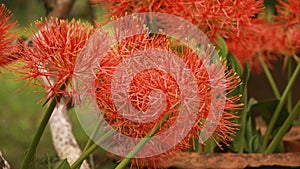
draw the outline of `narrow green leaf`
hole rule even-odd
[[[242,83],[244,89],[247,85],[250,75],[250,68],[249,64],[245,64],[244,67],[243,75],[242,79],[243,85]]]
[[[250,148],[250,152],[248,153],[258,153],[260,148],[261,142],[261,135],[260,131],[256,131],[255,133],[249,141]]]
[[[263,118],[267,125],[268,125],[278,104],[279,104],[279,100],[269,100],[267,101],[263,101],[258,103],[251,108],[253,109],[252,111],[260,112]],[[288,116],[289,114],[287,110],[286,106],[284,106],[280,113],[279,117],[275,124],[273,132],[270,134],[275,135],[279,128],[281,127]]]
[[[244,143],[245,152],[250,153],[256,152],[255,148],[253,148],[257,145],[256,143],[257,141],[257,137],[261,137],[260,132],[259,130],[256,130],[256,126],[254,114],[251,110],[252,106],[253,106],[259,102],[253,98],[250,98],[248,102],[247,107],[245,107],[245,109],[247,113],[247,118],[245,126],[244,138],[243,145]],[[255,146],[253,143],[253,142],[255,142]],[[255,136],[259,134],[259,136]],[[255,141],[254,140],[255,138]]]
[[[234,69],[235,71],[238,75],[238,76],[242,77],[243,75],[243,70],[241,65],[237,58],[231,53],[230,52],[226,55],[227,65],[229,69]]]
[[[204,151],[206,153],[213,153],[215,149],[217,146],[217,145],[213,139],[211,138],[210,138],[205,142]]]
[[[34,152],[30,158],[30,160],[28,164],[28,169],[35,169],[36,167],[36,152]],[[25,157],[28,153],[29,149],[30,148],[26,149],[25,153]]]
[[[246,107],[247,111],[248,113],[252,108],[252,107],[258,103],[259,102],[255,99],[251,97],[248,102],[247,109]]]
[[[267,148],[264,152],[265,153],[270,153],[274,152],[274,151],[278,145],[278,143],[282,142],[282,138],[283,138],[285,134],[289,129],[292,125],[292,123],[294,120],[296,116],[300,111],[300,100],[299,100],[296,105],[293,109],[291,113],[289,114],[288,118],[287,118],[282,126],[274,137],[273,139]]]
[[[220,51],[220,55],[225,58],[228,54],[228,49],[225,41],[222,37],[218,37],[220,38],[217,38],[217,44],[218,46],[217,47]]]
[[[245,147],[245,151],[247,152],[251,152],[252,150],[252,149],[249,142],[254,135],[254,131],[256,130],[253,130],[253,119],[251,113],[250,115],[248,111],[249,116],[248,114],[246,125],[244,139],[246,140],[244,141]]]
[[[259,112],[262,116],[264,120],[267,125],[269,124],[272,118],[274,112],[276,108],[279,103],[279,100],[275,100],[269,100],[260,102],[251,107],[251,112]],[[271,134],[272,136],[276,135],[276,134],[287,118],[289,114],[287,110],[286,106],[284,106],[281,111],[279,115],[279,117],[274,126],[274,129],[272,133]],[[281,141],[274,151],[277,152],[282,152],[284,151],[283,142]]]
[[[241,85],[236,88],[233,92],[232,94],[233,96],[242,94],[242,96],[239,102],[240,103],[242,103],[244,105],[242,109],[236,112],[238,113],[237,115],[241,118],[237,119],[236,118],[236,123],[239,124],[239,129],[240,129],[236,134],[234,141],[232,143],[232,147],[233,151],[241,153],[243,153],[244,149],[245,149],[244,145],[245,141],[244,142],[246,130],[247,116],[248,116],[247,107],[247,85],[250,74],[250,67],[247,65],[246,64],[242,75],[238,73],[241,79]],[[235,70],[243,71],[239,63],[235,57],[233,55],[229,54],[228,55],[231,59],[231,65],[233,65]],[[229,98],[231,96],[230,94]]]

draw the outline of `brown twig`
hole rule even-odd
[[[2,155],[2,153],[0,150],[0,169],[10,169],[10,165],[8,163],[4,158]]]
[[[188,169],[196,169],[207,168],[230,169],[238,169],[248,167],[273,166],[300,167],[300,153],[289,153],[267,154],[247,154],[225,153],[210,154],[188,153],[182,153],[177,157],[185,157],[183,158],[179,158],[169,163],[169,167],[174,167]]]
[[[71,10],[74,4],[75,0],[45,0],[45,4],[46,12],[48,17],[55,17],[64,19],[68,17]]]
[[[247,167],[275,166],[290,167],[300,167],[300,152],[296,153],[288,153],[266,154],[251,154],[246,153],[242,154],[234,153],[215,153],[201,154],[197,152],[182,152],[177,154],[177,158],[171,161],[164,161],[164,167],[166,168],[173,167],[171,168],[188,169],[243,169]],[[116,160],[114,161],[119,161],[120,157],[112,154],[108,154],[108,158]]]
[[[92,5],[90,1],[91,0],[87,0],[88,6],[88,18],[91,22],[92,23],[96,22],[95,21],[95,16],[93,10]]]

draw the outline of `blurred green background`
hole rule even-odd
[[[38,103],[45,94],[36,92],[37,88],[32,86],[24,87],[26,82],[15,80],[18,78],[11,73],[6,71],[2,71],[0,83],[0,149],[13,168],[19,168],[25,152],[29,145],[37,128],[43,114],[47,107],[42,107],[42,105]],[[48,164],[57,161],[56,153],[52,144],[52,143],[52,142],[48,126],[38,147],[37,163],[36,164],[37,168],[47,168]],[[69,114],[73,123],[73,131],[82,148],[87,138],[79,123],[77,120],[75,112],[72,109]]]

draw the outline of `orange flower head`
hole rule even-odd
[[[286,1],[280,0],[278,5],[277,6],[277,10],[279,14],[279,15],[275,17],[276,22],[278,22],[281,26],[283,30],[281,34],[282,45],[281,49],[281,53],[285,56],[291,56],[299,52],[300,46],[300,32],[299,34],[300,28],[300,2],[296,0],[290,0]]]
[[[16,24],[16,22],[12,23],[8,23],[11,18],[11,14],[9,10],[3,5],[5,4],[1,4],[0,9],[0,65],[4,65],[11,61],[13,57],[12,58],[12,54],[16,52],[16,42],[17,38],[16,34],[10,31]]]
[[[103,3],[106,8],[110,10],[109,16],[116,17],[120,17],[129,14],[133,13],[148,12],[158,12],[165,13],[181,17],[189,21],[195,25],[205,33],[213,42],[217,36],[221,36],[226,38],[230,36],[238,36],[239,32],[239,28],[241,25],[250,24],[251,18],[263,10],[263,0],[245,0],[241,1],[237,0],[180,0],[173,1],[167,0],[142,0],[138,1],[134,0],[113,0],[109,1],[101,0],[91,0],[91,2],[95,4],[99,4]]]
[[[299,24],[300,20],[300,1],[296,0],[287,0],[289,1],[284,0],[280,0],[277,2],[279,2],[277,6],[277,10],[279,14],[279,15],[278,19],[284,22],[288,22],[288,24]]]
[[[241,64],[249,63],[254,73],[261,73],[260,59],[263,59],[266,64],[271,68],[272,67],[272,63],[280,58],[280,56],[291,56],[299,51],[300,47],[300,23],[299,25],[300,17],[300,4],[298,0],[287,0],[289,1],[280,0],[277,6],[278,15],[274,16],[274,22],[269,22],[260,18],[260,17],[253,19],[251,25],[245,26],[240,27],[240,33],[238,37],[231,37],[227,39],[227,44],[230,51],[237,57]]]
[[[231,110],[235,110],[241,105],[237,103],[240,96],[236,96],[229,98],[222,94],[232,91],[235,87],[239,85],[239,79],[229,69],[225,76],[225,81],[218,81],[220,73],[216,68],[214,77],[209,77],[203,63],[193,51],[175,40],[162,35],[143,34],[129,37],[118,43],[107,53],[100,63],[100,68],[96,76],[95,87],[96,85],[96,97],[99,109],[110,126],[114,127],[116,131],[129,137],[138,138],[143,138],[154,128],[158,125],[164,123],[155,135],[158,135],[165,132],[174,125],[184,102],[182,96],[188,94],[181,90],[177,77],[184,76],[181,71],[177,72],[177,76],[171,75],[167,72],[153,67],[141,70],[132,77],[118,73],[122,68],[123,63],[132,63],[133,65],[126,68],[126,74],[136,70],[144,63],[141,58],[148,58],[152,61],[148,64],[161,65],[173,72],[172,66],[179,67],[175,65],[166,58],[157,53],[151,56],[151,52],[138,53],[144,51],[163,50],[175,54],[190,70],[196,81],[197,93],[200,99],[196,101],[198,111],[196,115],[196,119],[187,135],[175,146],[169,150],[161,154],[145,158],[137,158],[133,159],[132,165],[142,167],[158,168],[163,167],[163,161],[174,157],[175,153],[189,148],[196,143],[189,144],[198,138],[203,127],[203,122],[208,116],[210,110],[214,110],[213,113],[217,113],[220,109],[222,97],[226,97],[224,105],[223,115],[212,135],[225,143],[231,141],[231,137],[235,132],[237,124],[233,122],[235,115],[226,111]],[[211,86],[212,81],[215,81],[221,91],[219,99],[213,100],[214,104],[211,104],[212,88],[216,86]],[[113,93],[123,90],[121,85],[127,83],[124,81],[128,81],[127,97],[123,101],[123,94],[118,95]],[[172,133],[168,137],[164,137],[163,144],[173,144],[173,137],[179,133]],[[155,151],[161,147],[157,145],[153,145],[148,151]],[[128,147],[132,146],[132,142],[124,142]],[[165,121],[161,120],[169,114],[169,119]],[[209,56],[211,52],[207,51],[202,55]],[[113,84],[117,84],[121,87],[112,88]],[[190,81],[181,82],[188,86]],[[161,99],[165,101],[165,105],[162,105]],[[128,101],[131,106],[127,107],[126,102]],[[121,113],[122,109],[128,110]],[[114,139],[109,143],[113,144]],[[156,60],[158,55],[159,62]],[[208,126],[207,130],[211,129]]]
[[[79,54],[88,39],[93,32],[93,29],[91,25],[87,23],[83,23],[73,20],[69,22],[66,20],[60,20],[56,18],[49,18],[51,19],[40,20],[35,22],[35,25],[38,30],[37,34],[35,28],[32,28],[32,33],[31,41],[33,42],[28,45],[23,45],[23,50],[19,58],[24,64],[19,68],[19,73],[23,74],[23,79],[28,79],[34,82],[35,85],[42,85],[45,89],[49,98],[54,96],[59,93],[66,93],[60,90],[61,85],[67,82],[72,83],[71,79],[74,71],[75,62],[78,54]],[[72,95],[69,91],[68,95]]]
[[[240,61],[241,65],[248,63],[253,71],[253,72],[257,73],[261,72],[260,56],[268,66],[271,67],[272,63],[278,59],[278,55],[281,51],[284,42],[282,38],[283,29],[281,28],[279,24],[275,23],[269,23],[258,18],[254,20],[250,26],[244,26],[240,28],[240,37],[234,37],[227,39],[227,45],[230,52],[232,52],[235,57]]]

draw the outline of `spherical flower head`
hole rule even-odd
[[[288,22],[288,24],[299,24],[300,20],[300,1],[296,0],[287,0],[289,1],[283,0],[279,0],[278,2],[277,9],[279,16],[280,17],[276,18],[284,22]]]
[[[166,0],[143,0],[139,1],[133,0],[113,0],[109,1],[101,0],[91,0],[92,3],[96,4],[103,3],[106,8],[110,10],[109,16],[116,17],[120,17],[129,14],[133,13],[146,12],[158,12],[165,13],[181,17],[189,21],[195,25],[203,31],[213,41],[215,41],[216,37],[221,36],[226,38],[230,36],[238,36],[239,32],[239,28],[241,25],[250,24],[251,18],[263,10],[263,0],[245,0],[241,1],[233,0],[225,0],[221,1],[217,0],[178,0],[174,1]]]
[[[204,32],[208,35],[213,42],[219,36],[224,38],[228,38],[232,36],[239,36],[240,26],[247,25],[252,21],[252,17],[259,13],[263,11],[263,1],[259,0],[246,0],[242,1],[230,0],[222,0],[224,1],[214,0],[211,1],[207,0],[203,0],[199,1],[197,0],[185,1],[183,0],[182,4],[186,5],[187,14],[180,14],[181,17],[185,18],[185,15],[189,16],[187,19],[200,28]]]
[[[286,1],[280,0],[278,5],[277,6],[278,16],[275,17],[275,21],[281,24],[282,30],[283,28],[283,33],[281,33],[282,46],[281,53],[285,56],[291,56],[299,52],[300,46],[300,33],[299,35],[300,27],[300,2],[296,0],[290,0]]]
[[[279,58],[278,56],[282,48],[284,42],[282,38],[283,30],[279,24],[275,23],[269,23],[259,18],[258,18],[254,20],[250,26],[244,26],[240,27],[240,33],[239,37],[232,37],[227,40],[227,45],[229,50],[240,62],[244,66],[245,62],[249,64],[253,73],[260,73],[262,69],[260,62],[260,56],[269,67],[273,66],[271,63],[275,61]]]
[[[281,47],[280,54],[282,54],[284,56],[288,56],[290,57],[298,53],[299,53],[300,49],[300,25],[295,25],[293,26],[288,27],[286,26],[282,26],[282,29],[284,29],[280,35],[281,35],[282,46]]]
[[[300,5],[299,1],[295,0],[283,1],[280,0],[277,6],[278,15],[275,14],[274,21],[270,22],[263,19],[259,17],[252,20],[251,25],[241,26],[240,29],[240,33],[238,37],[231,37],[227,39],[227,45],[230,51],[237,57],[241,64],[248,63],[251,67],[254,73],[260,73],[262,69],[261,70],[260,57],[264,60],[268,67],[272,68],[272,62],[274,62],[280,58],[280,56],[291,56],[298,52],[300,48],[300,27],[299,23],[300,11]]]
[[[3,5],[5,4],[1,4],[0,7],[0,65],[2,65],[6,64],[12,60],[12,55],[15,51],[16,53],[16,43],[17,37],[15,33],[11,32],[11,30],[16,24],[16,22],[12,23],[9,23],[9,22],[11,18],[11,14],[9,10]]]
[[[142,168],[144,167],[157,168],[163,167],[163,160],[173,158],[175,153],[179,151],[186,150],[197,143],[193,143],[199,136],[199,134],[203,127],[203,122],[208,116],[210,109],[219,111],[221,95],[220,100],[216,100],[211,105],[211,89],[212,87],[210,83],[212,79],[218,81],[219,73],[217,69],[214,76],[210,78],[204,67],[203,63],[193,51],[175,40],[162,35],[143,34],[133,36],[125,39],[121,42],[116,44],[99,63],[100,67],[97,73],[97,77],[95,81],[96,89],[96,97],[99,108],[107,122],[119,132],[129,137],[138,138],[143,138],[154,128],[158,125],[162,124],[165,116],[169,115],[168,120],[164,121],[164,125],[158,130],[156,134],[163,133],[174,124],[177,118],[181,107],[183,94],[173,76],[164,71],[153,68],[144,70],[138,73],[131,79],[128,91],[128,99],[134,109],[140,111],[137,113],[130,108],[126,113],[127,118],[123,115],[116,106],[114,102],[125,102],[122,100],[116,100],[113,95],[112,84],[119,65],[127,61],[125,60],[132,57],[139,51],[144,51],[148,49],[159,49],[171,52],[177,55],[191,71],[197,82],[197,92],[201,99],[197,103],[199,107],[196,117],[196,121],[185,138],[173,148],[161,154],[142,159],[138,158],[134,159],[132,164]],[[231,141],[231,137],[235,132],[237,126],[232,120],[237,117],[233,114],[228,112],[228,110],[235,110],[240,106],[237,102],[240,96],[236,96],[229,98],[225,96],[225,109],[216,129],[213,133],[213,137],[218,139],[225,143]],[[225,81],[219,81],[218,85],[220,85],[221,89],[220,94],[232,91],[235,87],[239,85],[239,78],[234,75],[232,71],[228,70]],[[157,91],[159,90],[164,94],[166,103],[162,113],[147,114],[147,110],[161,106],[161,102],[156,100],[161,100],[161,96]],[[141,117],[148,117],[142,122],[138,122],[127,117]],[[165,144],[172,143],[172,138],[175,133],[163,139]],[[119,80],[125,79],[129,77],[118,76]],[[209,51],[205,51],[202,55],[209,55]],[[124,142],[125,145],[132,146],[130,142]],[[159,147],[153,145],[153,151]],[[128,71],[137,67],[132,66]],[[124,83],[120,80],[119,84]],[[165,58],[162,57],[162,63]],[[155,102],[155,105],[150,104]]]
[[[42,85],[45,89],[47,93],[47,96],[52,97],[59,93],[66,93],[65,89],[60,91],[60,87],[64,84],[65,86],[67,82],[71,84],[71,79],[73,74],[75,63],[77,56],[81,51],[86,42],[93,32],[93,27],[89,24],[73,20],[69,22],[66,20],[60,20],[56,18],[49,18],[51,19],[40,20],[35,22],[36,28],[32,27],[31,32],[31,43],[27,45],[23,43],[23,50],[19,59],[25,64],[22,64],[18,71],[24,75],[22,79],[28,79],[36,85]],[[67,93],[71,96],[71,91]]]

